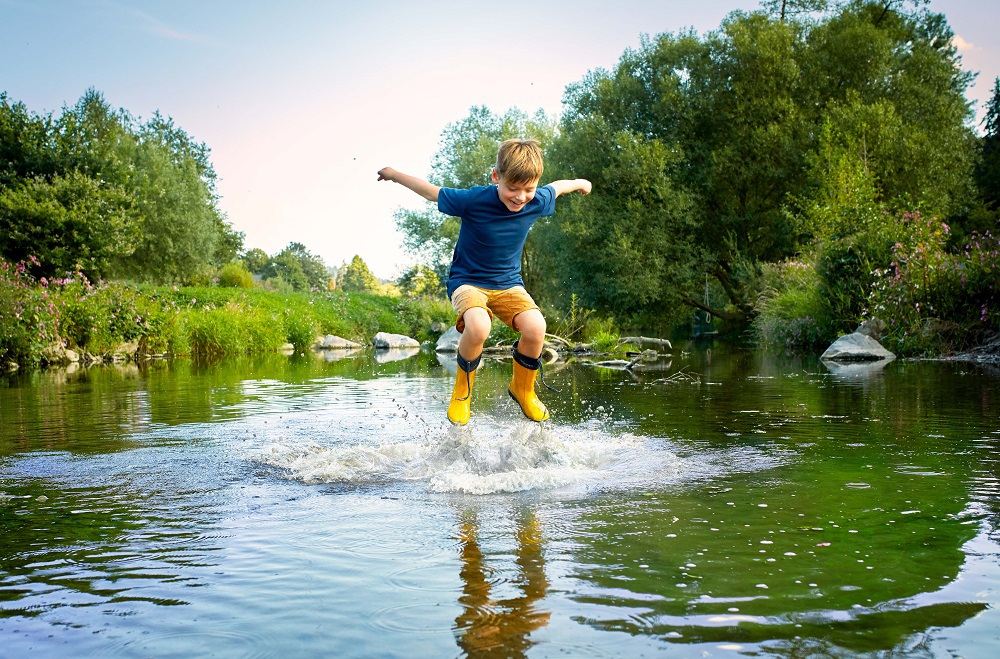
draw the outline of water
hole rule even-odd
[[[1000,372],[966,364],[897,361],[873,372],[831,372],[820,363],[689,347],[660,369],[634,374],[579,364],[552,366],[545,376],[561,393],[543,392],[554,419],[540,426],[523,420],[505,392],[510,362],[488,361],[478,375],[470,426],[454,429],[443,418],[454,370],[431,354],[385,356],[362,352],[341,360],[274,357],[202,366],[183,361],[6,376],[0,391],[0,656],[394,656],[630,657],[635,656],[1000,656],[999,490]]]

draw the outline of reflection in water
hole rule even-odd
[[[464,610],[455,620],[455,631],[458,645],[468,657],[523,657],[535,643],[530,639],[532,632],[548,624],[552,612],[540,610],[537,605],[544,597],[549,585],[545,572],[543,536],[536,515],[525,510],[518,520],[516,558],[518,576],[515,583],[521,594],[499,600],[492,591],[503,586],[491,580],[492,572],[486,564],[478,540],[479,523],[471,512],[467,514],[460,524],[462,596],[458,599]]]
[[[894,361],[857,386],[807,358],[784,360],[748,353],[709,352],[690,347],[675,354],[671,368],[697,375],[697,381],[670,381],[664,373],[610,371],[566,362],[552,367],[551,423],[525,422],[506,395],[510,364],[488,360],[477,378],[474,421],[455,430],[443,418],[455,360],[428,353],[382,364],[370,350],[331,363],[320,354],[199,364],[182,361],[0,376],[0,655],[149,656],[227,655],[474,656],[714,656],[736,652],[788,656],[923,655],[1000,656],[1000,548],[995,541],[1000,520],[1000,374],[973,365]],[[510,517],[483,510],[518,506],[529,495],[532,511]],[[479,510],[455,523],[455,508]]]

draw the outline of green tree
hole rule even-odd
[[[40,176],[28,180],[16,187],[0,189],[0,252],[6,259],[16,262],[34,256],[42,263],[37,269],[42,276],[62,276],[79,268],[89,277],[95,279],[110,271],[117,260],[129,256],[134,248],[136,230],[127,213],[128,198],[122,189],[76,172],[62,176],[55,176],[48,180]]]
[[[397,282],[400,291],[407,295],[415,297],[434,297],[443,293],[443,287],[440,278],[432,268],[422,265],[417,265],[405,272]]]
[[[267,263],[261,267],[259,271],[265,279],[280,278],[292,286],[293,290],[300,291],[308,291],[313,289],[328,290],[330,278],[327,268],[321,258],[310,253],[302,243],[292,242],[283,250],[269,259]]]
[[[840,4],[823,16],[786,11],[792,4],[812,11],[815,2],[785,3],[785,15],[733,12],[717,30],[700,37],[691,32],[659,35],[624,53],[615,70],[593,72],[567,90],[560,136],[553,152],[560,175],[569,172],[599,181],[615,194],[606,207],[616,232],[637,236],[670,235],[671,245],[649,243],[641,263],[677,260],[678,266],[659,270],[658,287],[672,292],[649,302],[661,306],[678,299],[734,321],[751,316],[757,293],[754,287],[762,264],[779,261],[810,245],[820,229],[809,224],[819,215],[802,214],[792,201],[823,197],[811,165],[825,124],[832,126],[827,138],[839,156],[854,159],[847,170],[863,173],[875,192],[873,202],[894,209],[908,207],[944,217],[962,212],[971,199],[970,175],[975,143],[968,124],[969,106],[964,95],[971,77],[962,71],[945,18],[893,0],[874,2],[856,1]],[[686,230],[677,204],[669,214],[647,200],[645,191],[607,185],[606,172],[622,168],[621,157],[639,158],[629,167],[636,170],[660,169],[640,160],[659,152],[675,157],[665,175],[677,200],[689,200],[692,229]],[[554,247],[573,244],[576,235],[588,235],[594,223],[586,204],[574,204],[560,211],[547,242]],[[590,163],[596,170],[566,160],[563,155],[584,161],[587,144],[593,143],[595,129],[625,144],[627,134],[638,144],[659,144],[658,148],[619,150],[614,159]],[[632,279],[637,250],[621,250],[619,241],[603,238],[591,243],[591,259]],[[593,276],[585,261],[564,259],[560,279],[570,292],[584,292]],[[728,299],[728,306],[705,305],[701,293],[708,274]],[[612,313],[630,313],[628,306],[610,306]],[[618,304],[627,304],[628,296],[618,296]]]
[[[555,133],[555,121],[540,111],[531,116],[515,108],[498,115],[484,106],[472,107],[467,117],[457,122],[448,124],[442,133],[439,148],[433,158],[429,181],[443,187],[465,188],[489,184],[499,145],[503,140],[519,137],[538,139],[544,145],[551,141]],[[430,265],[442,281],[447,279],[451,259],[458,236],[460,219],[438,213],[434,204],[428,203],[418,210],[398,209],[394,216],[406,250],[421,262]],[[530,243],[525,247],[526,259],[530,260],[532,248]],[[530,266],[524,273],[526,278],[530,278]]]
[[[255,248],[246,252],[242,258],[247,268],[251,273],[256,274],[262,273],[270,258],[262,249]]]
[[[986,113],[983,123],[985,133],[981,141],[981,157],[976,169],[976,181],[983,199],[990,209],[1000,210],[1000,76],[995,81],[991,99],[987,102]]]
[[[380,286],[378,280],[371,272],[366,264],[359,255],[355,255],[350,263],[341,269],[340,279],[336,282],[339,289],[349,292],[375,292],[379,290]]]

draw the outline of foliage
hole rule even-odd
[[[260,267],[258,271],[265,280],[272,279],[279,279],[289,285],[293,291],[326,290],[330,289],[330,277],[325,264],[320,257],[311,254],[303,244],[297,242],[293,242],[275,256],[269,258],[263,265],[259,265],[260,256],[256,253],[261,250],[251,251],[250,258],[254,266]]]
[[[706,273],[717,281],[729,302],[709,310],[730,321],[754,315],[755,283],[764,264],[788,259],[820,238],[844,238],[855,220],[843,208],[862,216],[870,210],[916,208],[944,216],[962,213],[971,200],[970,176],[976,144],[968,124],[970,109],[964,95],[971,77],[962,70],[944,17],[900,4],[853,1],[814,15],[821,3],[772,3],[773,14],[733,12],[717,30],[700,37],[690,31],[644,39],[639,49],[625,51],[614,71],[594,71],[566,91],[566,108],[552,158],[561,175],[585,176],[595,182],[593,199],[560,207],[547,244],[567,251],[546,264],[546,277],[553,289],[580,293],[587,304],[621,317],[685,303],[696,307]],[[641,172],[648,185],[618,185],[622,169]],[[837,173],[840,179],[825,189],[817,188],[823,171]],[[649,188],[661,190],[657,203],[649,203]],[[662,197],[668,193],[674,202],[666,212]],[[652,166],[649,161],[658,156],[667,167]],[[776,15],[792,6],[804,11]]]
[[[340,278],[337,284],[340,289],[349,292],[377,292],[380,287],[379,283],[376,277],[372,274],[367,265],[359,255],[355,255],[350,263],[344,268],[340,274]]]
[[[399,279],[397,283],[401,293],[413,297],[433,297],[441,295],[444,291],[440,278],[434,270],[427,266],[417,265],[405,272]]]
[[[823,282],[814,263],[796,259],[789,259],[780,263],[764,265],[758,286],[762,292],[757,300],[752,329],[757,343],[765,348],[779,349],[792,354],[805,350],[822,348],[836,337],[836,329],[828,300],[823,291]]]
[[[254,283],[253,276],[243,261],[232,261],[222,266],[218,272],[218,282],[220,286],[236,288],[254,288]]]
[[[892,220],[903,238],[892,246],[892,261],[888,267],[875,269],[875,282],[871,289],[867,314],[883,319],[890,327],[883,342],[889,349],[902,354],[935,353],[969,346],[1000,329],[1000,239],[989,233],[975,234],[958,254],[945,250],[950,226],[934,218],[928,219],[918,213],[903,213]]]
[[[551,141],[555,133],[555,122],[540,110],[532,117],[517,109],[511,109],[503,114],[496,114],[484,106],[472,107],[467,117],[457,122],[447,125],[442,133],[439,148],[434,156],[429,181],[442,187],[465,188],[489,184],[491,172],[500,142],[514,137],[531,137],[539,140],[544,146]],[[460,219],[438,213],[435,205],[428,203],[420,210],[398,209],[394,215],[397,226],[403,237],[405,249],[434,270],[441,281],[446,281],[451,260],[458,235]],[[526,280],[531,278],[530,265],[526,265],[524,276]],[[530,264],[531,238],[525,249]],[[542,178],[548,180],[547,174]]]
[[[310,347],[318,335],[332,333],[367,344],[378,331],[406,334],[424,341],[436,337],[431,325],[453,321],[453,311],[446,299],[396,299],[374,294],[335,291],[278,293],[257,288],[197,287],[161,287],[90,281],[82,271],[60,280],[34,279],[29,269],[40,266],[33,261],[14,265],[0,258],[0,361],[29,366],[45,362],[50,346],[65,346],[100,357],[123,349],[140,354],[174,353],[217,356],[270,352],[289,342],[302,352]]]
[[[208,149],[158,113],[142,124],[123,110],[114,110],[97,90],[89,89],[73,107],[64,107],[60,116],[30,114],[22,103],[11,103],[4,93],[0,97],[0,256],[16,262],[33,255],[39,258],[33,274],[52,278],[79,269],[89,278],[127,277],[143,281],[178,282],[204,278],[219,264],[229,261],[242,247],[242,235],[231,228],[216,206],[215,180]]]
[[[242,259],[247,270],[253,274],[263,274],[266,267],[271,258],[261,249],[257,248],[253,248],[245,253]]]
[[[5,367],[9,362],[31,365],[37,364],[40,360],[43,349],[59,340],[59,325],[61,310],[49,290],[49,282],[45,279],[36,282],[29,272],[29,267],[37,264],[34,259],[14,264],[0,258],[0,368]]]

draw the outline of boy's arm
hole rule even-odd
[[[578,191],[584,194],[590,194],[592,187],[591,181],[584,179],[575,179],[573,180],[560,180],[554,181],[548,184],[555,189],[557,197],[564,194]]]
[[[378,180],[381,181],[385,180],[395,182],[404,186],[429,201],[437,202],[440,187],[418,178],[397,171],[390,167],[386,167],[378,171]]]

